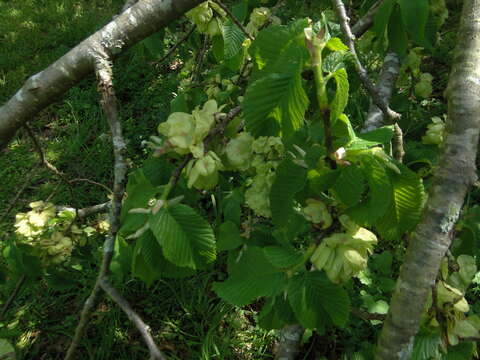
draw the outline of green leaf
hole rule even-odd
[[[157,240],[162,247],[164,256],[174,264],[180,267],[189,267],[194,269],[203,268],[207,264],[212,262],[216,258],[215,247],[215,240],[213,232],[209,224],[191,208],[183,204],[179,204],[174,206],[169,206],[161,209],[158,213],[150,215],[149,220],[149,225]]]
[[[15,350],[13,346],[6,340],[4,339],[0,339],[0,358],[3,359],[14,359],[16,358],[15,354]]]
[[[243,107],[247,130],[256,137],[261,136],[277,135],[281,131],[283,135],[289,136],[299,129],[303,123],[305,112],[308,106],[308,98],[302,86],[301,72],[300,59],[297,59],[296,66],[282,73],[273,73],[262,78],[254,82],[248,86],[243,103]]]
[[[374,254],[371,258],[369,265],[369,266],[373,270],[377,271],[380,275],[389,276],[391,275],[391,268],[393,260],[393,254],[389,251],[385,251],[380,254]]]
[[[217,250],[220,251],[233,250],[237,248],[244,243],[240,235],[240,231],[237,225],[231,221],[227,221],[222,224],[219,227],[218,233]]]
[[[229,278],[223,282],[214,282],[213,289],[221,298],[230,303],[237,306],[243,306],[248,304],[260,297],[274,295],[282,291],[284,276],[281,272],[268,262],[261,248],[253,246],[249,246],[246,250],[243,249],[237,252],[233,252],[229,264]]]
[[[308,177],[309,187],[312,192],[318,196],[322,196],[322,193],[329,189],[333,187],[340,174],[340,170],[336,169],[337,170],[324,169],[320,172],[316,170],[312,170],[308,172]]]
[[[118,235],[116,239],[115,244],[114,254],[110,268],[112,272],[117,278],[122,279],[131,271],[133,258],[133,254],[134,248],[129,244],[125,240],[122,236]]]
[[[352,206],[357,204],[361,199],[362,194],[365,190],[365,179],[362,171],[358,166],[352,165],[341,169],[340,175],[337,179],[333,188],[335,192],[336,196],[341,202],[347,206]]]
[[[183,112],[188,113],[189,111],[186,95],[184,91],[173,98],[170,103],[170,113],[177,112]]]
[[[293,202],[295,194],[301,190],[305,184],[307,171],[306,169],[296,164],[289,157],[281,162],[276,171],[276,177],[272,186],[270,194],[270,207],[271,209],[273,222],[278,226],[285,225],[293,214]]]
[[[354,130],[349,119],[346,115],[342,113],[338,118],[336,122],[332,125],[332,133],[335,139],[334,142],[334,147],[337,148],[342,147],[346,147],[350,148],[350,144],[356,140],[356,135]]]
[[[150,36],[142,41],[142,42],[150,55],[153,59],[157,59],[161,57],[163,53],[165,47],[163,42],[165,34],[165,32],[163,29],[158,32]]]
[[[414,345],[411,357],[411,360],[417,360],[434,359],[440,357],[440,347],[442,343],[441,336],[439,331],[422,328],[415,337]]]
[[[427,22],[429,14],[429,0],[397,0],[401,10],[401,16],[406,29],[411,37],[418,45],[422,45],[424,41],[425,26]]]
[[[344,44],[340,38],[334,37],[327,42],[326,46],[329,50],[334,51],[347,51],[348,49],[348,47]]]
[[[139,242],[140,252],[147,266],[160,277],[175,278],[180,278],[193,275],[196,272],[192,269],[184,267],[179,267],[167,260],[163,254],[162,249],[157,240],[151,231],[146,231],[137,241]]]
[[[323,70],[328,73],[333,73],[342,68],[345,68],[345,62],[347,58],[348,54],[348,53],[337,52],[333,52],[329,54],[323,59],[322,66]]]
[[[231,59],[236,55],[243,49],[242,44],[245,39],[245,35],[239,27],[230,20],[229,19],[226,23],[221,26],[222,33],[224,45],[224,57],[226,60]]]
[[[289,268],[298,264],[302,261],[303,257],[302,254],[297,251],[292,247],[279,246],[268,246],[263,249],[264,254],[266,258],[271,264],[277,268],[282,269]]]
[[[387,25],[389,21],[393,8],[396,4],[396,0],[385,0],[380,7],[375,16],[374,21],[373,31],[382,39],[383,39]]]
[[[241,220],[241,207],[243,203],[243,196],[242,192],[240,188],[236,188],[223,199],[222,204],[223,216],[225,221],[231,221],[240,226]]]
[[[375,225],[381,236],[387,240],[399,240],[404,233],[413,229],[419,220],[422,212],[425,199],[425,194],[422,179],[415,173],[402,164],[396,164],[401,171],[401,175],[391,171],[389,174],[392,186],[392,195],[393,201],[391,202],[384,215]]]
[[[292,309],[289,303],[285,298],[283,294],[281,294],[275,297],[270,297],[264,306],[259,314],[258,321],[259,326],[265,329],[271,330],[272,329],[279,329],[288,324],[295,324],[297,321]]]
[[[337,326],[343,327],[347,323],[350,310],[350,301],[347,292],[339,286],[331,283],[323,273],[318,271],[304,272],[293,277],[289,281],[287,291],[288,295],[288,299],[297,318],[302,325],[307,328],[316,328],[322,330],[325,326],[325,312],[333,323]]]
[[[388,35],[389,45],[391,49],[395,52],[402,58],[406,55],[408,44],[408,40],[406,30],[402,21],[399,7],[396,5],[390,18],[388,29]]]
[[[330,106],[330,120],[333,125],[337,119],[343,112],[348,102],[349,92],[349,85],[347,72],[343,67],[333,73],[333,77],[336,82],[336,88],[335,95]]]
[[[393,137],[394,133],[394,125],[384,126],[366,133],[358,134],[355,139],[348,147],[348,149],[366,149],[374,146],[386,144],[390,142]]]
[[[154,280],[158,279],[158,274],[154,270],[150,268],[146,262],[142,253],[142,243],[139,241],[137,241],[133,252],[132,271],[132,276],[137,277],[146,283],[147,286],[150,286]]]
[[[347,210],[347,214],[356,222],[361,225],[367,226],[372,225],[380,218],[384,216],[392,201],[392,186],[390,178],[384,166],[372,155],[362,157],[361,162],[361,168],[369,186],[368,194],[365,200]]]
[[[447,354],[442,354],[441,360],[473,360],[476,352],[476,342],[462,342],[457,345],[449,347]]]

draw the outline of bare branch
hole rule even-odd
[[[358,20],[357,21],[352,28],[352,32],[355,37],[358,38],[362,36],[373,24],[374,20],[374,18],[380,7],[383,4],[384,0],[378,0],[377,2],[372,5],[372,6],[363,17]]]
[[[107,278],[103,277],[100,282],[100,285],[102,288],[111,298],[125,313],[137,328],[139,331],[150,352],[150,359],[155,360],[166,360],[166,358],[163,354],[158,348],[153,339],[150,333],[150,328],[132,308],[126,299],[108,282]]]
[[[104,48],[106,53],[112,56],[116,56],[135,44],[164,27],[172,21],[180,17],[187,11],[201,3],[204,0],[167,0],[163,1],[141,1],[129,8],[104,27],[78,45],[43,71],[30,77],[23,86],[7,103],[0,107],[0,149],[7,145],[21,126],[38,112],[60,98],[70,88],[94,70],[95,51],[99,48]]]
[[[370,313],[366,311],[356,308],[352,308],[351,310],[352,314],[361,319],[366,320],[364,321],[377,320],[384,321],[386,317],[386,315],[384,314]]]
[[[217,4],[218,4],[221,9],[224,10],[231,19],[237,26],[245,35],[246,37],[252,41],[255,39],[250,35],[246,29],[236,17],[230,10],[227,6],[226,6],[219,0],[212,0]]]
[[[110,223],[109,232],[104,243],[103,250],[104,253],[100,271],[93,289],[82,310],[80,320],[76,329],[74,337],[66,355],[65,360],[72,360],[76,349],[86,329],[91,314],[94,308],[101,289],[100,283],[103,278],[108,275],[111,261],[113,256],[115,237],[120,227],[120,215],[123,195],[124,195],[127,170],[127,166],[124,156],[126,149],[126,145],[123,137],[121,124],[119,119],[117,105],[112,79],[112,70],[110,61],[107,54],[102,52],[99,48],[97,53],[96,70],[98,81],[98,88],[101,93],[101,104],[108,121],[112,135],[112,139],[114,152],[114,181],[113,194],[110,206]]]
[[[401,116],[390,108],[388,104],[377,92],[366,70],[361,63],[356,52],[354,41],[355,39],[349,24],[349,19],[346,13],[346,10],[342,0],[332,0],[334,6],[337,12],[342,30],[346,38],[347,44],[354,59],[356,70],[364,86],[368,91],[376,106],[380,108],[384,114],[392,123],[398,120]]]
[[[179,46],[183,43],[188,40],[188,39],[194,31],[196,29],[196,25],[194,25],[185,35],[182,39],[181,39],[173,46],[170,49],[161,59],[156,62],[158,64],[162,63],[164,61],[172,55]]]
[[[460,214],[467,191],[477,178],[475,162],[478,148],[479,135],[480,91],[480,26],[478,20],[480,16],[480,0],[464,0],[456,52],[447,88],[448,112],[447,134],[444,141],[440,161],[434,175],[426,205],[421,220],[412,234],[391,302],[388,315],[383,327],[377,347],[376,360],[398,360],[410,358],[414,338],[419,328],[421,316],[424,311],[429,292],[437,277],[441,262],[451,244],[452,238],[451,234]]]
[[[0,321],[2,321],[4,316],[10,307],[13,302],[20,292],[21,289],[27,278],[27,276],[26,275],[22,275],[19,279],[16,285],[14,290],[8,299],[5,303],[0,314]]]
[[[107,202],[103,203],[83,208],[77,210],[77,217],[81,219],[94,214],[105,212],[109,210],[110,202]],[[74,211],[75,209],[68,206],[57,206],[57,211],[61,211],[66,210]]]

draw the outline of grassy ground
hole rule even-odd
[[[273,336],[255,327],[254,312],[235,309],[216,298],[209,289],[215,273],[204,273],[185,281],[161,281],[147,289],[141,281],[131,280],[120,289],[149,323],[159,344],[174,359],[254,359],[269,358]],[[28,77],[44,68],[87,36],[105,24],[122,4],[122,0],[0,0],[0,103],[7,101]],[[61,359],[73,333],[79,311],[90,290],[96,274],[98,259],[94,253],[92,260],[81,264],[78,273],[62,273],[64,281],[47,279],[25,286],[0,325],[0,338],[5,338],[16,344],[20,359]],[[91,76],[65,94],[64,98],[41,113],[30,123],[40,142],[48,160],[71,179],[88,179],[111,187],[111,173],[112,158],[107,126],[99,109],[94,77]],[[66,185],[56,176],[38,164],[38,156],[25,132],[21,131],[18,137],[0,156],[0,217],[6,211],[22,184],[28,187],[5,220],[0,222],[0,231],[7,239],[11,233],[14,213],[25,210],[28,202],[49,198],[54,203],[82,207],[107,201],[107,193],[103,188],[84,181],[75,182],[74,198]],[[176,90],[176,72],[162,74],[146,62],[138,46],[117,60],[115,71],[116,91],[121,104],[121,110],[129,151],[129,164],[139,163],[144,154],[140,144],[153,130],[161,119],[168,114],[172,91]],[[103,299],[93,317],[92,325],[79,352],[78,359],[145,359],[148,354],[137,332],[122,312],[107,299]],[[0,287],[1,304],[5,302],[16,283],[12,279]]]

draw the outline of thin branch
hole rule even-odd
[[[0,314],[0,321],[2,321],[4,316],[10,307],[13,302],[20,292],[21,289],[27,278],[27,276],[26,275],[22,275],[19,279],[14,290],[4,305]]]
[[[346,38],[347,44],[354,59],[356,70],[364,86],[368,91],[374,102],[382,111],[387,118],[393,123],[399,120],[401,116],[390,108],[388,104],[377,92],[366,70],[361,63],[359,59],[356,51],[354,42],[355,38],[350,27],[348,18],[345,7],[342,0],[332,0],[334,6],[337,12],[342,30]]]
[[[203,62],[205,57],[205,55],[208,49],[209,38],[205,34],[204,38],[203,45],[197,57],[196,61],[197,65],[194,71],[193,72],[192,78],[192,82],[195,82],[200,76],[201,71],[203,66]]]
[[[384,0],[379,0],[373,4],[369,10],[365,13],[366,14],[357,21],[352,28],[352,32],[355,37],[358,38],[362,36],[373,24],[375,15],[376,15],[381,5],[383,4]]]
[[[120,226],[120,216],[122,201],[125,189],[127,167],[124,155],[126,151],[126,144],[122,133],[122,129],[118,114],[117,103],[112,80],[112,70],[110,61],[107,55],[99,50],[98,52],[95,66],[98,80],[98,89],[101,94],[101,104],[108,121],[112,135],[112,139],[114,152],[114,181],[113,194],[110,206],[110,223],[109,232],[104,243],[103,250],[103,258],[101,266],[96,282],[90,295],[86,301],[82,310],[80,320],[75,331],[74,337],[66,355],[65,360],[73,360],[74,354],[87,327],[90,316],[94,308],[101,289],[100,283],[103,278],[108,275],[111,261],[113,257],[115,237]]]
[[[351,313],[357,317],[362,319],[366,321],[374,320],[378,320],[383,321],[386,319],[386,315],[384,314],[370,313],[366,311],[356,308],[351,308]]]
[[[154,63],[160,64],[161,63],[171,56],[180,45],[187,41],[196,28],[196,25],[192,25],[194,26],[186,33],[184,37],[179,40],[175,45],[171,47],[169,51],[159,60]]]
[[[152,337],[150,332],[150,328],[132,308],[128,301],[108,282],[107,278],[103,277],[100,282],[100,285],[102,288],[110,297],[125,313],[128,317],[138,329],[146,344],[149,350],[151,360],[167,360],[163,353],[159,350]]]
[[[392,143],[393,151],[393,156],[397,161],[401,163],[403,162],[403,158],[405,154],[403,143],[403,133],[401,127],[397,124],[399,123],[395,123],[394,126],[394,135]]]
[[[6,210],[2,215],[0,218],[0,222],[1,224],[10,213],[15,206],[21,196],[27,188],[36,174],[39,166],[41,164],[37,164],[29,173],[24,182]]]
[[[110,202],[106,202],[104,203],[103,203],[83,208],[77,210],[78,218],[82,219],[82,218],[99,213],[105,212],[109,210]],[[57,211],[69,210],[71,211],[76,209],[66,206],[57,206]]]
[[[217,4],[218,4],[221,9],[224,10],[231,19],[239,28],[245,35],[246,37],[252,41],[255,39],[250,35],[246,29],[236,17],[229,9],[228,7],[223,4],[220,0],[212,0]]]
[[[69,180],[69,183],[81,182],[85,182],[98,186],[102,188],[111,194],[113,193],[112,189],[111,189],[107,186],[103,184],[90,179],[84,178],[74,178],[76,179]]]

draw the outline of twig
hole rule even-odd
[[[100,283],[103,278],[108,275],[111,261],[113,256],[115,237],[120,226],[120,213],[125,187],[127,168],[126,162],[124,156],[126,149],[126,144],[123,137],[121,124],[119,120],[117,105],[112,79],[112,70],[110,61],[108,56],[101,51],[99,51],[95,60],[95,67],[98,80],[98,88],[101,95],[101,104],[108,121],[112,135],[112,139],[114,152],[114,181],[113,194],[110,206],[110,223],[109,232],[104,243],[103,250],[103,258],[101,266],[96,282],[90,295],[86,301],[82,310],[80,320],[75,331],[74,337],[66,355],[65,360],[72,360],[75,352],[86,329],[91,314],[94,308],[101,289]]]
[[[82,219],[82,218],[99,213],[108,211],[110,203],[111,202],[107,202],[103,203],[84,208],[82,208],[77,210],[78,218]],[[66,206],[57,206],[57,211],[69,210],[71,211],[76,209]]]
[[[231,19],[239,28],[245,35],[246,37],[252,41],[255,39],[250,35],[246,29],[231,11],[219,0],[212,0],[217,4],[218,4],[221,9],[224,10]]]
[[[183,43],[189,38],[196,28],[196,25],[193,25],[193,26],[186,35],[182,38],[173,46],[170,49],[161,59],[155,62],[156,64],[160,64],[161,63],[171,56],[179,46]]]
[[[34,133],[30,128],[26,122],[23,126],[31,139],[38,154],[40,158],[40,162],[48,169],[56,175],[67,185],[72,201],[75,199],[74,191],[66,175],[62,172],[57,169],[54,165],[50,163],[46,157],[44,152],[39,142]],[[71,222],[69,228],[73,225],[73,222]],[[75,216],[78,216],[77,212]]]
[[[199,77],[202,69],[203,63],[204,58],[207,51],[208,45],[208,40],[209,42],[208,36],[204,36],[204,40],[202,48],[199,53],[197,57],[197,65],[193,73],[192,78],[192,82],[195,82]]]
[[[108,282],[107,278],[103,277],[100,281],[100,285],[105,292],[109,295],[112,300],[116,302],[119,307],[123,310],[128,317],[134,324],[137,328],[142,336],[150,352],[150,359],[155,360],[166,360],[166,358],[158,348],[153,339],[150,333],[150,328],[132,308],[126,299]]]
[[[27,277],[26,275],[22,275],[18,281],[16,285],[14,290],[4,305],[0,314],[0,321],[2,321],[4,316],[19,293],[22,287],[25,282]]]
[[[399,123],[395,123],[394,126],[394,137],[392,142],[393,152],[393,157],[398,161],[401,163],[405,154],[403,143],[403,133],[401,127],[397,124]]]
[[[101,183],[85,178],[74,178],[76,179],[69,180],[69,183],[81,182],[85,182],[101,187],[110,193],[113,193],[112,189],[111,189],[107,186]]]
[[[367,321],[372,320],[378,320],[383,321],[386,319],[386,315],[384,314],[369,313],[369,312],[360,309],[354,308],[352,308],[351,311],[353,315]]]
[[[4,220],[9,214],[13,208],[14,208],[20,197],[27,188],[36,174],[39,164],[37,164],[31,171],[15,196],[6,210],[2,215],[0,218],[0,222],[1,224]]]
[[[342,0],[332,0],[333,4],[336,9],[340,22],[341,27],[347,41],[347,44],[354,59],[356,70],[364,86],[368,91],[374,102],[382,111],[387,118],[393,123],[400,119],[400,115],[391,109],[386,101],[380,97],[368,75],[366,70],[361,63],[356,52],[354,41],[355,39],[349,24],[349,19],[347,16],[345,7]]]
[[[374,18],[380,7],[383,4],[384,0],[378,0],[377,2],[373,4],[369,10],[365,13],[365,15],[358,20],[357,21],[352,28],[352,32],[355,36],[357,38],[361,37],[372,25],[374,21]]]

